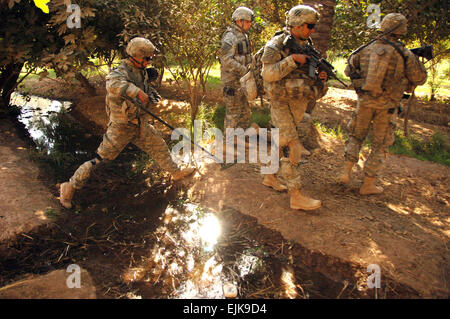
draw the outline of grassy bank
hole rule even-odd
[[[415,136],[411,135],[408,138],[404,137],[402,132],[398,131],[395,134],[396,138],[394,143],[390,148],[390,153],[401,155],[405,155],[416,158],[423,161],[429,161],[448,166],[450,166],[450,146],[444,135],[440,133],[435,133],[431,139],[424,141]]]
[[[404,155],[418,159],[422,161],[429,161],[448,166],[450,166],[450,143],[441,132],[435,132],[430,139],[424,140],[414,135],[404,137],[403,132],[399,130],[395,132],[395,140],[394,145],[390,146],[389,151],[391,154]],[[315,126],[323,133],[334,138],[340,139],[344,144],[348,138],[348,133],[340,125],[331,127],[324,125],[318,121],[315,121]],[[364,144],[363,147],[370,147],[372,143],[369,135]]]

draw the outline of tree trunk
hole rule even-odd
[[[302,3],[313,7],[320,4],[323,6],[317,10],[322,14],[319,22],[315,29],[315,32],[311,36],[312,39],[317,50],[325,57],[329,46],[331,34],[330,34],[334,19],[334,15],[336,3],[336,0],[306,0]]]
[[[76,73],[75,78],[81,83],[83,88],[87,91],[89,95],[94,96],[96,96],[96,90],[94,86],[89,82],[87,78],[80,73]]]
[[[434,90],[432,89],[431,88],[430,101],[435,101],[436,100]]]
[[[195,87],[194,85],[193,91],[191,94],[190,101],[191,99],[191,124],[193,128],[194,122],[198,113],[200,102],[199,104],[199,99],[198,94],[199,96],[197,84]]]
[[[156,83],[157,83],[157,87],[160,88],[161,88],[162,84],[162,82],[164,75],[164,71],[165,71],[163,66],[162,66],[158,68],[158,74],[159,72],[158,77]]]
[[[9,105],[11,96],[16,86],[17,81],[20,75],[24,63],[20,63],[16,64],[10,63],[12,64],[7,65],[3,71],[0,77],[0,87],[1,93],[0,106],[0,110],[6,112]]]

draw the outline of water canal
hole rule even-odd
[[[280,234],[258,224],[255,219],[231,209],[216,212],[189,201],[183,187],[171,183],[150,157],[133,146],[128,146],[116,160],[103,166],[94,175],[85,189],[76,194],[75,208],[50,215],[55,226],[38,229],[35,233],[21,237],[5,251],[0,252],[0,286],[13,282],[28,273],[42,274],[75,263],[88,270],[96,286],[98,298],[225,298],[225,294],[239,298],[360,298],[356,282],[333,282],[319,272],[309,269],[297,254],[295,244],[284,240]],[[71,103],[54,101],[37,97],[26,97],[16,94],[11,101],[21,109],[20,121],[29,134],[33,149],[29,156],[41,167],[44,181],[54,195],[58,196],[55,184],[67,180],[79,164],[92,157],[102,137],[89,134],[89,130],[70,115]]]

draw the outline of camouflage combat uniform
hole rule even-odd
[[[286,147],[290,141],[298,139],[301,132],[300,126],[309,101],[318,99],[326,94],[327,90],[326,84],[319,85],[316,81],[308,77],[308,64],[298,67],[291,54],[284,44],[286,39],[290,34],[286,29],[281,33],[279,33],[266,44],[264,49],[264,53],[261,59],[263,63],[262,74],[264,82],[264,89],[270,100],[271,118],[273,125],[279,129],[279,138],[280,148]],[[297,189],[301,187],[300,178],[298,167],[294,167],[287,158],[281,158],[280,169],[276,176],[290,189]],[[307,41],[296,40],[301,46],[306,45]]]
[[[359,157],[359,152],[371,126],[373,130],[371,152],[365,164],[364,171],[366,176],[375,177],[384,163],[386,148],[393,143],[393,136],[395,129],[395,124],[393,120],[393,115],[399,105],[404,92],[410,90],[411,86],[422,85],[426,80],[426,71],[423,65],[413,53],[405,48],[402,43],[394,38],[382,37],[352,56],[345,71],[348,77],[353,69],[360,73],[360,79],[352,80],[358,93],[358,101],[356,110],[348,128],[350,136],[346,144],[345,151],[346,161],[356,163]]]
[[[137,95],[140,90],[144,91],[149,97],[150,102],[156,102],[155,97],[157,94],[156,90],[149,85],[147,72],[143,69],[138,69],[128,60],[123,60],[121,64],[110,73],[107,77],[106,87],[107,91],[106,100],[106,109],[109,119],[108,127],[102,142],[96,151],[102,160],[114,160],[130,141],[144,151],[151,155],[162,168],[171,173],[175,172],[178,168],[176,164],[172,161],[169,150],[159,131],[156,130],[149,122],[150,116],[139,109],[136,105],[125,99],[121,96],[126,95],[133,99],[137,98]],[[70,179],[70,184],[76,189],[81,189],[89,177],[95,166],[95,161],[91,160],[86,162],[79,167]]]
[[[231,25],[227,29],[222,38],[220,54],[221,72],[221,79],[223,86],[223,93],[226,106],[226,113],[224,125],[225,128],[235,128],[240,127],[245,129],[249,127],[250,123],[250,107],[246,97],[240,85],[239,79],[248,71],[248,67],[252,60],[250,43],[247,34],[242,32],[239,27],[235,25]]]

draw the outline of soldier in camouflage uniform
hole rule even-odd
[[[252,62],[251,47],[247,32],[250,28],[254,17],[253,11],[245,7],[239,7],[234,12],[232,16],[233,24],[229,26],[223,35],[221,45],[221,49],[219,55],[221,66],[221,79],[223,86],[223,91],[226,108],[226,114],[224,122],[224,128],[235,128],[240,127],[244,129],[248,128],[250,123],[250,107],[246,97],[240,86],[240,78],[247,73]]]
[[[318,74],[319,80],[308,77],[308,64],[306,55],[293,52],[287,45],[288,41],[295,41],[299,46],[312,45],[309,37],[314,31],[315,25],[319,19],[319,13],[310,6],[299,5],[292,8],[288,13],[286,23],[287,27],[283,31],[276,34],[265,46],[263,55],[261,59],[263,63],[262,74],[264,82],[264,89],[270,100],[272,124],[279,129],[280,136],[279,145],[280,149],[289,148],[289,157],[282,157],[280,161],[280,168],[276,175],[266,175],[262,184],[281,191],[286,188],[283,183],[287,185],[290,195],[290,205],[291,209],[313,210],[321,207],[321,201],[307,197],[301,191],[300,173],[298,166],[303,149],[299,137],[299,128],[308,104],[312,100],[318,99],[326,94],[327,88],[326,84],[327,74],[323,71]]]
[[[394,128],[389,128],[392,123],[392,117],[405,91],[411,91],[413,87],[426,83],[427,74],[424,66],[412,52],[404,47],[402,43],[398,41],[398,37],[407,33],[407,20],[402,14],[392,13],[385,16],[381,23],[381,31],[387,33],[367,46],[361,48],[350,56],[348,65],[345,71],[346,75],[351,77],[353,84],[358,95],[358,102],[351,126],[349,127],[350,135],[345,148],[345,157],[346,161],[343,171],[337,178],[338,183],[348,184],[350,180],[350,174],[354,164],[358,162],[360,150],[371,126],[373,130],[371,152],[365,163],[364,168],[365,179],[360,191],[361,195],[378,194],[383,193],[383,188],[375,185],[375,179],[384,162],[386,146],[393,143],[392,137]]]
[[[130,141],[134,144],[152,156],[161,167],[172,175],[173,180],[180,180],[193,172],[192,168],[180,170],[172,160],[169,150],[161,135],[149,122],[150,116],[128,99],[139,99],[144,105],[147,103],[156,104],[161,99],[158,93],[149,83],[146,68],[151,62],[156,50],[154,46],[149,40],[142,38],[134,38],[128,44],[126,50],[129,57],[123,60],[119,66],[113,70],[106,78],[106,109],[109,119],[108,127],[102,142],[97,150],[96,158],[86,162],[79,167],[69,181],[60,185],[60,203],[67,208],[72,208],[71,203],[75,190],[83,187],[93,171],[101,162],[114,160]]]

